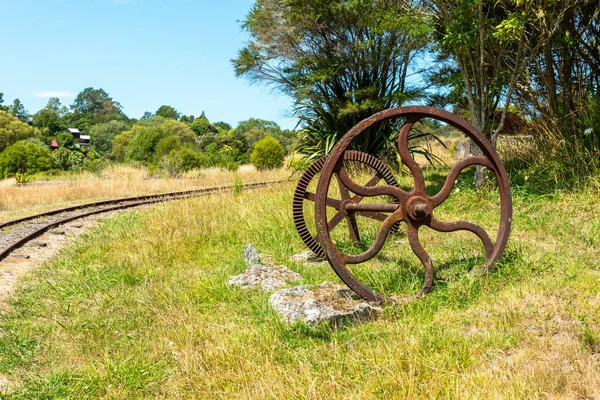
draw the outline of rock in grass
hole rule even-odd
[[[257,266],[261,266],[263,265],[258,251],[254,245],[250,243],[247,243],[243,250],[244,260],[247,266],[251,268]]]
[[[230,278],[229,283],[232,286],[236,286],[242,289],[262,289],[263,291],[270,292],[285,286],[292,282],[299,280],[302,277],[297,273],[283,266],[271,265],[255,265],[241,274]]]
[[[302,263],[306,265],[310,265],[324,263],[325,261],[324,259],[316,255],[310,250],[307,250],[300,253],[292,255],[289,259],[290,261]]]
[[[272,264],[263,265],[257,249],[250,243],[245,246],[243,251],[244,255],[244,261],[250,268],[240,275],[235,276],[230,278],[229,285],[238,287],[242,289],[259,289],[269,292],[279,289],[301,278],[299,274],[283,266],[271,265]]]
[[[376,318],[382,313],[382,308],[357,299],[346,286],[329,282],[326,282],[315,287],[299,286],[281,290],[270,296],[269,303],[283,318],[285,322],[290,323],[301,321],[314,325],[323,321],[337,325],[345,321],[354,323],[368,321]]]

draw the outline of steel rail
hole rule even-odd
[[[178,200],[212,194],[235,189],[235,185],[228,185],[217,187],[203,188],[184,191],[115,199],[84,204],[55,210],[10,221],[0,224],[0,230],[13,225],[17,225],[21,223],[69,212],[90,208],[114,204],[112,207],[97,209],[74,215],[43,225],[25,236],[11,243],[0,251],[0,261],[9,256],[11,252],[20,247],[29,241],[58,226],[74,220],[97,214],[130,208],[167,201]],[[241,189],[252,189],[264,187],[271,185],[289,182],[288,180],[277,180],[279,181],[258,182],[241,185]]]

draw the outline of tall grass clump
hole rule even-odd
[[[533,144],[517,143],[500,148],[513,184],[541,191],[568,190],[579,190],[598,185],[600,177],[600,96],[589,96],[581,98],[576,112],[559,119],[544,117],[531,123],[530,132],[534,138]]]

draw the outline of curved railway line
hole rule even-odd
[[[115,199],[96,202],[55,210],[6,222],[0,224],[0,261],[9,256],[13,251],[46,232],[68,222],[97,214],[168,201],[177,200],[234,190],[234,185],[223,186],[197,189],[184,191]],[[288,182],[287,180],[252,183],[241,185],[242,190],[254,189],[276,184]]]

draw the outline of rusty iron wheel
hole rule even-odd
[[[481,270],[486,273],[503,254],[509,237],[512,218],[512,200],[507,173],[498,155],[481,133],[463,119],[445,111],[431,107],[414,106],[384,110],[360,122],[347,132],[336,145],[323,166],[316,190],[315,217],[319,243],[323,246],[327,258],[339,278],[364,299],[381,303],[394,301],[373,291],[361,282],[348,270],[347,265],[363,263],[374,257],[381,249],[393,225],[404,221],[407,226],[408,241],[413,251],[425,268],[424,282],[418,296],[426,294],[432,289],[435,273],[434,266],[429,256],[420,243],[418,233],[420,226],[426,226],[438,232],[470,231],[480,238],[485,250],[485,262]],[[408,167],[415,181],[413,188],[409,193],[394,185],[363,186],[352,181],[344,167],[343,160],[352,141],[364,131],[385,121],[404,117],[405,121],[400,131],[398,138],[398,150],[403,163]],[[461,131],[472,140],[482,151],[482,156],[468,156],[456,162],[451,168],[440,191],[431,197],[426,194],[423,172],[408,151],[408,135],[413,126],[423,118],[429,118],[439,120]],[[485,166],[493,172],[496,178],[500,197],[500,221],[497,235],[494,243],[482,227],[470,221],[443,222],[434,217],[434,209],[445,201],[451,193],[458,175],[465,168],[474,165]],[[372,212],[389,213],[380,226],[374,242],[369,249],[358,255],[344,254],[337,249],[332,240],[326,217],[327,197],[333,174],[351,191],[362,197],[391,196],[397,200],[397,204],[346,204],[346,212]]]
[[[326,258],[323,250],[313,234],[308,230],[304,214],[304,205],[306,201],[315,202],[315,194],[308,190],[309,185],[312,181],[321,171],[329,156],[324,156],[312,163],[310,167],[303,173],[295,190],[292,206],[292,210],[295,227],[302,240],[313,253],[322,258]],[[341,213],[342,204],[351,202],[357,204],[364,198],[359,195],[350,196],[350,191],[337,179],[342,199],[326,198],[326,205],[338,211],[334,217],[328,221],[329,230],[333,230],[339,223],[346,219],[348,225],[350,237],[355,245],[359,245],[360,237],[356,220],[357,215],[382,221],[386,219],[386,214],[376,212]],[[349,150],[344,153],[344,162],[359,163],[367,166],[374,171],[374,175],[365,186],[369,187],[376,185],[383,179],[390,186],[399,186],[390,170],[384,162],[369,154],[357,151]],[[395,232],[398,228],[398,224],[391,229]]]

